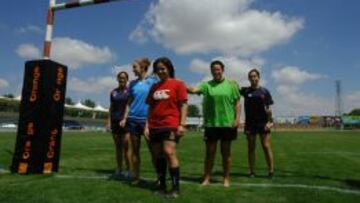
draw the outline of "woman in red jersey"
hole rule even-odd
[[[168,193],[169,197],[175,198],[178,197],[180,189],[179,184],[179,178],[180,174],[179,165],[179,161],[176,152],[177,143],[179,142],[180,137],[184,135],[186,122],[187,106],[187,90],[185,84],[181,81],[175,79],[174,68],[171,61],[167,57],[163,57],[156,60],[153,65],[154,71],[160,79],[160,82],[153,85],[147,98],[147,102],[149,105],[149,114],[147,124],[148,133],[146,133],[146,137],[150,140],[151,146],[156,164],[156,170],[159,182],[159,192],[165,194],[166,190],[166,171],[168,167],[172,183],[172,190]]]

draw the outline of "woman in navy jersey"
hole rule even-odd
[[[271,96],[270,92],[259,84],[260,78],[260,73],[257,69],[253,69],[249,71],[248,76],[251,86],[241,88],[241,94],[244,98],[245,114],[245,126],[244,131],[247,136],[248,144],[248,153],[249,173],[249,177],[254,177],[255,175],[254,171],[255,159],[256,134],[260,135],[262,147],[265,154],[266,161],[268,166],[268,174],[269,178],[273,178],[274,171],[273,156],[270,139],[270,130],[273,125],[271,105],[274,103]]]
[[[130,175],[131,163],[131,152],[129,148],[130,136],[128,132],[125,128],[120,126],[120,123],[124,116],[126,106],[128,99],[128,90],[127,86],[128,80],[128,74],[123,71],[117,74],[117,80],[119,84],[118,87],[111,91],[110,96],[110,100],[109,117],[107,125],[111,130],[113,137],[114,142],[116,151],[116,169],[113,175],[114,178],[128,177]],[[123,157],[125,158],[126,169],[124,172],[122,167]]]

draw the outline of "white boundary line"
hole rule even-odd
[[[334,151],[330,152],[330,151],[317,152],[313,151],[315,152],[308,151],[310,152],[295,152],[298,154],[327,154],[342,155],[360,155],[360,153],[353,152],[339,151]]]
[[[341,193],[348,194],[360,195],[360,190],[345,189],[343,188],[328,186],[315,185],[297,184],[287,184],[271,183],[273,184],[265,183],[231,183],[231,186],[243,187],[248,188],[298,188],[312,190],[328,191]],[[101,180],[108,179],[108,176],[87,176],[65,175],[56,175],[53,177],[63,179],[94,179]],[[201,185],[196,183],[188,181],[181,181],[182,184],[197,185]],[[223,187],[223,184],[219,183],[213,183],[209,186]],[[145,180],[149,180],[151,179],[142,178]]]
[[[360,195],[360,190],[346,189],[338,187],[326,186],[317,185],[295,184],[265,183],[236,183],[232,182],[231,186],[250,188],[298,188],[310,190],[328,191],[341,193],[346,194]],[[105,180],[109,178],[109,176],[107,175],[97,176],[91,175],[87,176],[81,175],[72,175],[54,174],[53,176],[54,178],[65,179],[73,179],[96,180]],[[181,181],[182,184],[195,185],[201,185],[196,183],[188,181]],[[213,183],[209,186],[223,187],[223,184],[219,183]],[[6,170],[2,170],[1,169],[0,174],[9,174],[10,172]],[[152,179],[143,178],[143,180],[150,180]]]

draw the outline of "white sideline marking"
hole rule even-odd
[[[294,184],[279,184],[257,183],[231,183],[231,186],[237,186],[251,188],[297,188],[313,190],[330,191],[348,194],[360,195],[360,190],[345,189],[337,187],[316,185]],[[64,175],[56,175],[53,177],[57,178],[68,179],[98,179],[102,180],[108,178],[108,176],[86,176]],[[182,184],[197,185],[201,185],[196,183],[188,181],[181,181]],[[213,183],[209,186],[212,186],[223,187],[223,184],[219,183]],[[149,180],[151,179],[141,178],[144,180]]]
[[[0,174],[6,174],[10,173],[10,171],[5,169],[0,168]]]
[[[353,152],[339,151],[331,151],[317,152],[313,152],[309,151],[311,152],[296,152],[299,154],[334,154],[349,155],[360,155],[360,153]]]

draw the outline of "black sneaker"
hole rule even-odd
[[[154,194],[157,195],[163,196],[167,195],[166,190],[166,184],[165,186],[163,185],[158,185],[155,189]]]
[[[273,179],[274,175],[274,172],[269,172],[268,177],[269,179]]]
[[[124,178],[121,173],[115,173],[111,174],[108,178],[110,180],[123,180]]]

